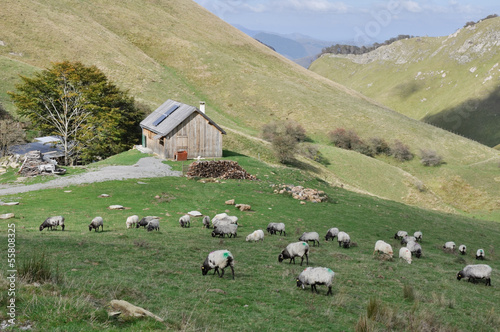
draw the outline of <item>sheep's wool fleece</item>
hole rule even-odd
[[[411,253],[409,249],[405,247],[402,247],[399,252],[399,257],[403,259],[408,263],[411,264],[412,260],[412,258]]]
[[[302,257],[307,250],[309,249],[309,245],[305,242],[295,242],[288,245],[287,245],[286,249],[290,255],[292,257],[297,256]]]
[[[469,277],[482,279],[480,278],[486,278],[491,276],[492,269],[489,265],[483,264],[479,264],[475,265],[468,265],[460,272],[463,272],[463,277]]]
[[[298,278],[302,283],[306,285],[310,285],[319,283],[324,284],[329,288],[332,284],[335,273],[331,269],[323,267],[309,267],[300,273]]]
[[[227,250],[217,250],[210,253],[209,252],[208,258],[208,262],[211,269],[213,269],[216,267],[218,267],[222,269],[226,267],[227,265],[227,261],[228,257],[234,258],[233,257],[233,255]]]

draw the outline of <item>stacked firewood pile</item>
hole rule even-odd
[[[218,178],[223,179],[239,179],[256,180],[256,177],[246,172],[238,163],[234,161],[224,160],[220,160],[216,161],[209,161],[193,162],[189,167],[189,171],[185,174],[189,177]]]
[[[318,203],[326,201],[328,198],[326,194],[322,191],[314,189],[309,188],[305,188],[301,186],[287,185],[279,185],[277,189],[274,190],[274,193],[285,194],[289,194],[294,198],[303,201],[307,201],[314,202]]]
[[[56,165],[43,160],[43,156],[40,151],[34,150],[36,151],[31,151],[26,154],[23,162],[18,172],[22,176],[28,177],[40,175],[45,174],[60,174],[66,170],[62,169],[58,169]]]

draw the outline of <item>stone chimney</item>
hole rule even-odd
[[[200,101],[200,106],[199,108],[201,112],[205,114],[205,103],[204,101]]]

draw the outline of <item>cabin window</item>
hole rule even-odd
[[[159,144],[162,146],[164,146],[165,142],[165,137],[161,137],[159,140]]]

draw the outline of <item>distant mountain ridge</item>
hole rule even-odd
[[[465,27],[448,36],[443,37],[413,38],[396,42],[362,55],[339,55],[325,54],[311,65],[311,70],[356,90],[404,114],[473,139],[492,147],[500,144],[500,67],[500,17],[485,20]]]

